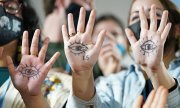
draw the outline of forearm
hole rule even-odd
[[[41,94],[37,96],[29,96],[26,94],[21,93],[21,95],[26,106],[26,108],[50,108],[49,104],[47,102],[43,96],[42,94]]]
[[[154,69],[146,69],[147,73],[152,73],[148,75],[152,83],[154,88],[156,89],[160,86],[163,86],[168,89],[172,88],[175,84],[175,79],[174,81],[173,77],[171,77],[168,73],[168,71],[165,66],[164,63],[161,63],[161,64],[158,68]]]
[[[93,98],[93,97],[95,93],[94,82],[93,73],[92,71],[90,72],[82,72],[86,74],[81,75],[83,74],[78,74],[74,72],[73,73],[73,94],[79,98],[84,100],[87,101]]]

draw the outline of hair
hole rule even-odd
[[[115,22],[120,26],[118,27],[121,27],[124,34],[124,26],[122,22],[120,21],[122,20],[120,20],[115,16],[111,14],[105,14],[107,15],[103,15],[97,18],[95,24],[95,26],[101,22],[104,21],[111,20]]]
[[[168,46],[174,46],[174,42],[175,44],[175,50],[176,52],[179,48],[179,41],[177,40],[180,40],[180,39],[176,39],[175,38],[175,26],[178,24],[180,24],[180,19],[179,21],[180,17],[180,13],[178,9],[174,3],[170,0],[159,0],[162,5],[166,11],[167,10],[169,13],[169,20],[172,24],[172,26],[169,34],[173,36],[168,36],[168,38],[166,42],[169,43]],[[131,5],[130,7],[128,19],[128,24],[130,20],[130,12],[132,9],[132,7],[133,3],[137,0],[133,0]],[[168,48],[169,47],[164,47],[170,49],[170,47]],[[166,48],[165,50],[167,50]]]
[[[169,19],[172,23],[173,24],[180,24],[180,19],[179,21],[180,17],[180,13],[178,9],[174,3],[172,1],[168,0],[159,0],[162,5],[163,5],[164,9],[169,11]],[[136,0],[133,0],[130,7],[129,11],[128,22],[130,21],[130,11],[132,10],[132,6]]]
[[[46,16],[53,12],[53,11],[56,7],[55,6],[55,1],[57,0],[44,0],[44,6],[45,14]]]
[[[39,22],[38,24],[39,20],[38,17],[34,9],[33,9],[29,0],[19,0],[20,3],[22,3],[22,13],[23,23],[24,27],[23,25],[23,30],[25,30],[29,32],[29,45],[31,45],[31,43],[33,36],[34,32],[38,27],[39,29]],[[21,53],[22,39],[18,40],[18,45],[16,54],[16,58],[14,59],[15,63],[15,64],[19,64],[21,57]]]

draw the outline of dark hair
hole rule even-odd
[[[159,0],[162,5],[163,5],[164,9],[169,11],[169,19],[171,23],[172,21],[172,24],[180,24],[180,19],[179,21],[180,17],[180,14],[177,7],[175,5],[172,1],[168,0]],[[130,7],[129,11],[128,22],[130,21],[130,12],[132,8],[133,3],[137,0],[133,0]]]
[[[39,22],[38,24],[39,20],[38,17],[34,9],[33,9],[29,0],[20,0],[20,3],[22,3],[22,11],[23,25],[24,25],[23,30],[25,30],[29,32],[29,45],[31,45],[32,38],[35,30],[38,28],[39,28]],[[20,61],[21,57],[21,51],[22,39],[21,39],[19,40],[18,41],[18,45],[17,52],[15,60],[15,62],[17,65]]]
[[[44,6],[45,14],[46,16],[53,12],[53,11],[56,7],[55,6],[55,0],[44,0]]]
[[[103,15],[97,18],[95,24],[96,25],[101,22],[104,21],[108,20],[112,20],[116,22],[122,29],[123,32],[124,30],[124,26],[122,22],[115,16],[111,14],[105,14],[107,15]]]

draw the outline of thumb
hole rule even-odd
[[[0,59],[2,57],[3,51],[3,47],[0,47]]]
[[[13,61],[11,57],[9,55],[8,57],[7,55],[6,60],[8,67],[9,72],[11,77],[14,78],[14,77],[16,73]]]

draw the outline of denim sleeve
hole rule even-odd
[[[176,61],[176,67],[171,66],[171,69],[169,71],[170,75],[177,80],[176,84],[177,82],[177,88],[169,93],[168,102],[167,107],[170,108],[180,108],[180,61]]]
[[[112,106],[113,102],[113,98],[112,100],[113,96],[111,95],[110,88],[109,90],[108,86],[103,87],[105,86],[101,84],[101,90],[98,86],[96,89],[95,95],[94,96],[91,100],[87,101],[85,101],[77,97],[71,93],[68,99],[68,101],[66,107],[67,108],[113,108]]]
[[[177,81],[178,85],[177,83],[177,88],[173,91],[169,93],[168,102],[167,107],[170,108],[179,108],[180,106],[180,78],[178,78]]]

